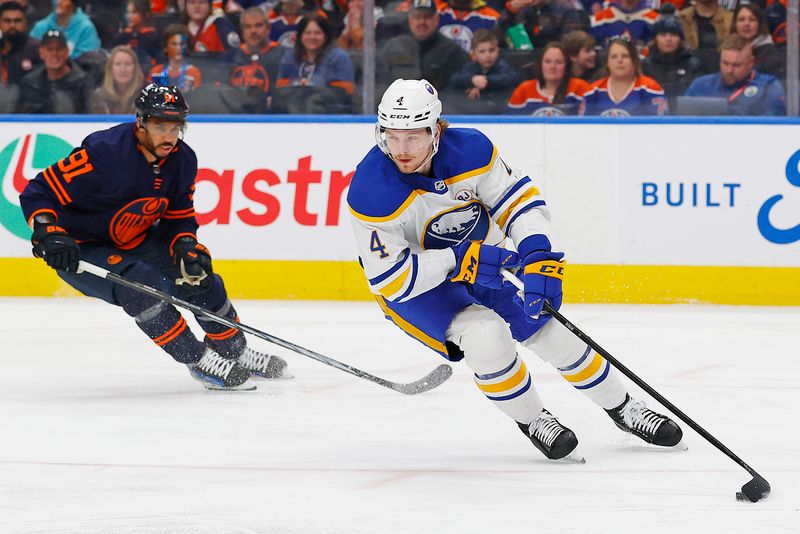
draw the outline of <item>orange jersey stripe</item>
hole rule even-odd
[[[236,328],[231,328],[229,329],[217,334],[213,334],[209,333],[206,334],[208,338],[217,341],[228,339],[236,335],[240,331]]]
[[[67,193],[63,186],[59,181],[52,169],[52,167],[48,167],[43,172],[43,176],[61,204],[65,206],[73,201],[72,200]]]
[[[180,319],[169,331],[153,340],[158,346],[163,346],[173,340],[185,330],[188,327],[185,320],[182,316]]]

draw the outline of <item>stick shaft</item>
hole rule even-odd
[[[84,261],[79,261],[79,272],[84,271],[168,303],[205,317],[228,327],[235,328],[292,351],[358,377],[368,380],[393,390],[403,392],[403,384],[395,383],[369,373],[272,335],[242,323],[233,321],[210,311],[144,284],[128,280],[110,271]]]
[[[545,301],[543,310],[551,315],[575,335],[607,360],[623,374],[644,390],[705,439],[755,477],[763,478],[752,468],[716,438],[667,399],[603,348],[551,306],[549,302]],[[501,275],[519,289],[524,290],[524,285],[520,279],[507,270],[503,270]]]

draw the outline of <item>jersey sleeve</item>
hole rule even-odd
[[[540,190],[529,177],[517,169],[511,167],[498,155],[494,160],[488,172],[478,184],[477,194],[489,211],[489,215],[507,236],[517,245],[530,236],[541,236],[549,241],[550,214]]]
[[[41,213],[49,213],[58,218],[63,209],[74,203],[76,199],[80,199],[94,189],[94,182],[99,168],[102,164],[87,148],[82,146],[74,149],[69,156],[51,165],[40,172],[27,185],[20,196],[20,202],[28,224],[32,224],[32,218]]]
[[[170,196],[168,209],[162,216],[159,224],[165,238],[169,244],[170,254],[175,242],[182,237],[193,237],[197,239],[196,233],[199,226],[196,219],[193,198],[195,190],[195,181],[197,173],[197,160],[195,155],[186,145],[182,145],[180,149],[184,152],[180,172],[180,177],[177,186]]]
[[[367,221],[353,214],[351,218],[358,250],[360,262],[367,278],[370,291],[393,302],[404,302],[430,290],[444,282],[455,267],[455,255],[451,249],[429,250],[418,253],[412,253],[411,248],[403,233],[401,224],[396,221]]]

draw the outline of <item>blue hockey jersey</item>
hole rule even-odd
[[[90,135],[70,155],[46,168],[30,181],[20,196],[21,207],[29,225],[38,213],[51,213],[71,236],[80,242],[88,241],[109,244],[124,250],[132,249],[144,240],[149,229],[157,224],[162,237],[169,246],[180,236],[195,236],[197,225],[193,203],[194,184],[197,171],[197,156],[185,142],[179,141],[172,153],[167,157],[154,163],[148,163],[137,142],[133,124],[125,123]]]

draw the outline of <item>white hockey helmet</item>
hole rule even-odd
[[[405,130],[413,130],[421,128],[427,128],[431,135],[432,151],[417,170],[423,167],[438,151],[440,129],[436,126],[442,110],[442,105],[435,88],[426,79],[416,80],[397,79],[385,91],[378,106],[378,121],[375,128],[375,137],[379,148],[391,159],[394,159],[388,147],[385,133],[386,129]]]
[[[442,110],[442,105],[435,88],[426,80],[412,80],[396,79],[388,88],[383,95],[378,107],[378,123],[381,128],[387,129],[410,130],[428,127],[433,132]]]

